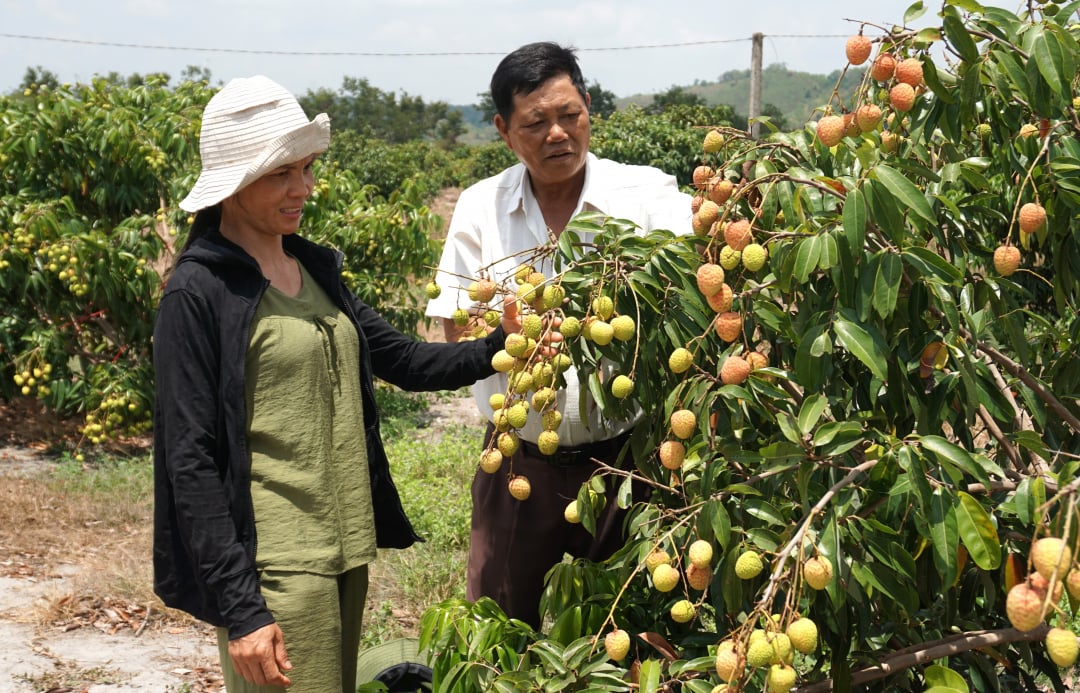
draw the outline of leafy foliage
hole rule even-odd
[[[552,260],[567,301],[559,307],[530,304],[547,317],[574,316],[596,329],[598,294],[614,298],[615,314],[631,316],[637,331],[630,341],[578,338],[565,343],[596,401],[614,419],[642,413],[625,454],[633,455],[635,483],[652,489],[650,500],[633,506],[627,545],[607,562],[565,562],[551,570],[542,606],[552,624],[545,634],[483,651],[485,682],[522,667],[521,654],[548,638],[566,647],[592,638],[594,663],[606,658],[594,644],[615,626],[632,633],[631,657],[617,666],[638,690],[713,690],[719,644],[728,640],[744,666],[731,678],[737,690],[762,690],[767,668],[745,666],[753,637],[772,638],[800,616],[818,624],[819,646],[792,659],[807,692],[871,684],[894,690],[1032,690],[1038,685],[1065,690],[1058,670],[1040,643],[1047,626],[1021,632],[1012,627],[1004,606],[1009,590],[1026,579],[1030,541],[1044,535],[1064,537],[1075,555],[1080,519],[1075,478],[1080,465],[1080,149],[1077,4],[1036,6],[1031,16],[970,4],[945,2],[941,27],[880,37],[878,50],[918,61],[925,85],[908,113],[888,104],[894,77],[878,82],[866,72],[851,101],[823,104],[824,113],[847,113],[872,103],[885,113],[881,121],[849,131],[833,148],[820,142],[814,124],[757,141],[728,126],[719,152],[702,156],[701,129],[681,149],[734,185],[714,224],[700,224],[692,237],[657,231],[643,236],[630,222],[589,214],[574,219],[556,243],[536,251]],[[695,273],[704,262],[725,263],[732,304],[718,309],[742,326],[734,338],[721,338],[718,311],[699,288]],[[659,548],[667,553],[681,580],[671,592],[658,591],[644,559]],[[749,247],[734,257],[729,224],[745,219],[767,259],[752,267]],[[701,539],[713,549],[705,583],[691,582],[689,545]],[[588,484],[618,487],[621,505],[633,502],[627,474],[603,466]],[[811,556],[828,562],[834,576],[822,591],[809,588],[801,566]],[[747,549],[764,556],[765,571],[740,579],[734,565]],[[996,270],[994,252],[1002,245],[1021,248],[1021,270]],[[685,445],[685,460],[671,470],[660,462],[657,448],[667,440]],[[1031,201],[1046,209],[1045,225],[1021,230],[1017,212]],[[445,605],[428,618],[431,643],[448,643]],[[1073,604],[1050,599],[1047,621],[1070,628]],[[609,389],[615,373],[633,379],[633,398],[621,401]],[[668,356],[679,347],[692,352],[693,365],[683,373],[668,368]],[[670,416],[679,409],[695,413],[692,432],[676,434]],[[675,621],[668,610],[685,598],[696,607],[690,622]],[[457,676],[473,660],[460,645],[437,652],[458,658]],[[584,487],[576,500],[587,528],[594,496]],[[943,43],[953,62],[936,65],[930,51]],[[922,670],[917,663],[948,656],[938,665]]]

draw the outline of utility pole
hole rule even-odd
[[[759,137],[760,124],[756,120],[761,114],[762,55],[763,51],[763,33],[757,32],[752,35],[752,53],[750,75],[750,87],[748,117],[751,138],[755,140]]]

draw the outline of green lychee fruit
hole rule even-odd
[[[556,452],[559,446],[559,434],[553,430],[544,430],[538,435],[537,446],[542,454],[550,455]]]
[[[593,299],[592,304],[592,311],[602,320],[608,320],[614,312],[615,308],[613,299],[609,296],[605,295],[600,295]]]
[[[590,324],[590,336],[593,342],[601,346],[610,344],[614,336],[614,330],[610,324],[602,320],[596,320]]]
[[[767,257],[767,252],[763,245],[755,243],[751,243],[742,250],[741,260],[743,265],[748,271],[755,272],[761,269],[765,264]]]
[[[425,292],[426,296],[430,299],[434,299],[438,297],[441,293],[442,289],[438,284],[433,281],[431,281],[426,284],[425,288]]]
[[[763,638],[759,638],[750,642],[747,648],[746,660],[748,665],[755,668],[759,668],[769,666],[772,660],[774,652],[771,644]]]
[[[652,572],[652,578],[654,587],[657,591],[666,593],[674,589],[680,580],[680,575],[677,569],[666,563],[661,563],[654,568]]]
[[[558,330],[565,338],[570,339],[577,337],[581,332],[582,327],[581,322],[577,317],[569,316],[564,318],[559,326]]]
[[[571,500],[564,509],[564,518],[568,523],[577,524],[581,522],[577,500]]]
[[[786,632],[793,648],[801,653],[806,654],[812,653],[817,649],[818,639],[818,629],[815,622],[809,618],[803,617],[789,623]]]
[[[693,364],[693,355],[687,348],[679,347],[674,350],[669,357],[668,364],[671,371],[677,374],[680,374],[688,370]]]
[[[526,337],[535,340],[539,339],[543,330],[543,321],[540,315],[533,313],[525,315],[522,319],[522,331]]]
[[[635,336],[636,328],[633,318],[627,315],[621,315],[613,318],[610,322],[613,332],[614,338],[620,341],[629,341]]]
[[[463,308],[456,308],[452,314],[452,321],[458,326],[465,326],[469,321],[470,316],[467,310]]]
[[[724,143],[724,138],[718,129],[711,129],[705,136],[703,140],[703,149],[705,153],[709,154],[718,152],[722,147]]]
[[[696,614],[696,610],[692,602],[686,599],[682,599],[674,603],[670,609],[670,615],[673,620],[678,623],[686,623],[692,620]]]
[[[505,373],[510,371],[514,366],[516,359],[513,355],[509,354],[504,348],[494,354],[491,361],[492,366],[495,371]]]
[[[748,550],[740,554],[736,561],[735,568],[735,574],[741,579],[747,580],[752,579],[761,573],[764,567],[761,557],[756,551]]]
[[[741,261],[741,252],[729,246],[724,245],[720,251],[718,258],[718,262],[723,269],[729,271],[736,269],[739,265]]]
[[[624,399],[630,395],[633,391],[634,383],[632,379],[625,375],[620,374],[613,379],[611,385],[611,394],[618,399]]]
[[[700,567],[709,567],[713,557],[713,548],[710,542],[703,539],[699,539],[692,542],[688,550],[688,556],[691,564]]]

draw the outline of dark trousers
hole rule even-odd
[[[472,484],[472,518],[467,576],[466,598],[472,602],[483,596],[493,599],[509,616],[523,621],[538,629],[540,625],[539,601],[543,591],[545,574],[567,554],[601,562],[623,546],[625,536],[622,525],[627,512],[617,507],[616,494],[621,479],[608,480],[607,504],[597,522],[595,538],[579,524],[571,524],[564,519],[564,509],[596,469],[595,463],[587,462],[588,456],[574,465],[565,456],[554,462],[532,450],[523,447],[512,458],[512,472],[530,479],[531,497],[519,502],[508,493],[507,485],[510,460],[504,460],[501,470],[491,474],[478,469]],[[588,455],[613,466],[624,438],[591,447]],[[485,441],[490,439],[494,429],[489,425]],[[626,461],[623,466],[633,467],[632,462]]]

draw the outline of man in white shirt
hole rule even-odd
[[[574,51],[548,42],[526,45],[505,56],[492,76],[491,91],[497,113],[493,123],[520,163],[463,190],[451,220],[436,282],[445,290],[428,304],[426,315],[442,318],[447,341],[458,341],[465,331],[450,319],[455,309],[473,307],[464,288],[483,271],[501,284],[524,262],[551,278],[553,268],[541,262],[536,250],[559,236],[573,216],[585,210],[636,222],[643,232],[661,228],[680,233],[691,233],[691,198],[679,190],[675,178],[654,168],[599,159],[589,152],[589,97]],[[557,408],[565,417],[559,429],[560,449],[553,455],[543,455],[535,446],[541,427],[539,415],[531,411],[527,425],[518,430],[523,446],[513,457],[513,472],[528,477],[533,491],[526,501],[517,501],[506,490],[507,459],[495,475],[478,470],[472,486],[473,506],[466,596],[470,601],[486,595],[496,601],[508,615],[540,627],[539,604],[545,573],[566,554],[601,561],[623,545],[623,514],[614,501],[614,488],[593,535],[563,518],[563,510],[595,469],[594,458],[613,465],[633,422],[605,422],[590,398],[582,416],[579,397],[590,397],[572,369],[566,373],[566,387],[559,391]],[[507,392],[506,374],[497,374],[473,386],[479,410],[491,421],[490,394]],[[489,424],[487,442],[494,428]]]

